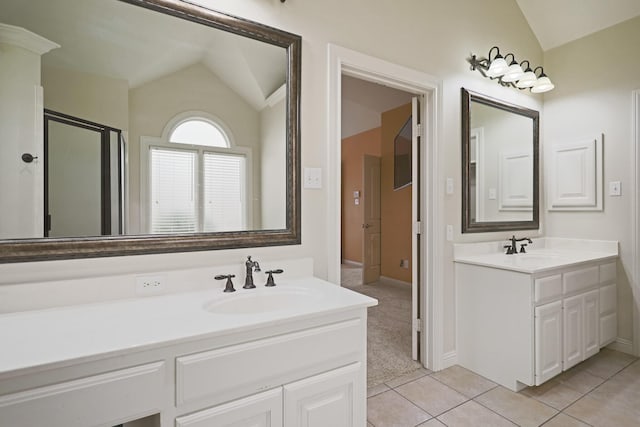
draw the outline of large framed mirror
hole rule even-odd
[[[300,108],[301,36],[178,0],[3,0],[0,4],[0,226],[0,263],[300,244]]]
[[[538,111],[511,104],[478,94],[462,88],[461,92],[462,104],[462,233],[535,229],[539,228],[539,115]]]

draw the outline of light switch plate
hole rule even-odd
[[[454,193],[454,182],[453,178],[447,178],[446,181],[446,194],[450,195]]]
[[[496,200],[497,196],[497,190],[494,188],[489,188],[488,192],[488,196],[489,200]]]
[[[304,168],[304,188],[313,189],[318,189],[322,188],[322,168]]]

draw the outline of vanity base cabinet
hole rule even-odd
[[[567,267],[538,274],[530,274],[456,262],[457,309],[458,313],[458,364],[516,392],[528,386],[539,385],[599,352],[600,348],[615,340],[617,332],[615,261],[574,267]]]

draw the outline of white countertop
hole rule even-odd
[[[21,312],[0,315],[0,379],[16,371],[35,368],[50,368],[63,363],[87,361],[107,356],[112,356],[132,351],[152,348],[189,340],[211,338],[219,335],[250,330],[254,328],[280,324],[293,319],[301,319],[319,314],[327,314],[355,308],[375,306],[378,302],[374,299],[351,291],[317,278],[310,277],[301,279],[279,280],[275,288],[242,289],[236,282],[236,293],[223,293],[220,288],[204,291],[175,294]],[[303,303],[291,304],[281,309],[259,313],[215,313],[208,311],[204,307],[226,300],[243,298],[261,293],[273,300],[278,292],[283,293],[284,298],[294,293],[303,293],[312,296]]]
[[[507,242],[491,242],[471,244],[459,244],[455,249],[454,262],[476,265],[513,271],[530,274],[541,273],[560,268],[577,266],[585,263],[609,260],[618,257],[617,241],[603,241],[572,239],[548,238],[534,239],[527,252],[508,255],[502,251],[502,246]]]

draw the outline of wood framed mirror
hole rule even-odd
[[[523,230],[539,228],[539,115],[538,111],[507,103],[461,88],[462,112],[462,233]]]
[[[25,88],[24,92],[2,90],[1,109],[12,113],[0,119],[0,137],[7,142],[0,151],[0,263],[300,244],[300,114],[301,36],[178,0],[6,0],[0,6],[0,46],[14,52],[3,59],[0,87]],[[66,144],[82,134],[92,134],[97,160],[80,158],[76,149],[85,143]],[[52,182],[71,190],[62,198]],[[44,112],[53,113],[65,120],[45,120]],[[64,215],[53,209],[55,204],[70,207]],[[88,179],[92,164],[101,165],[94,177]],[[80,228],[79,224],[92,221],[99,225]],[[81,197],[83,191],[96,197]],[[103,133],[88,132],[106,128]]]

